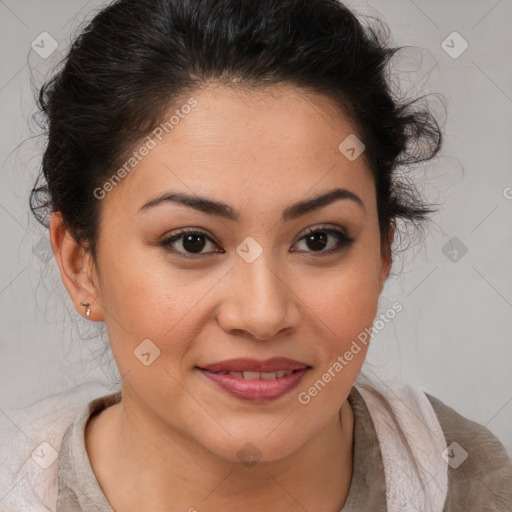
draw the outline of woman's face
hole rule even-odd
[[[221,86],[205,88],[192,96],[199,102],[162,139],[115,188],[100,201],[102,213],[94,278],[97,295],[93,308],[106,323],[113,353],[123,381],[123,398],[142,426],[180,436],[222,458],[237,462],[245,452],[255,450],[265,461],[276,460],[291,454],[336,417],[364,361],[365,346],[339,369],[338,363],[362,331],[371,327],[376,314],[377,301],[390,267],[381,250],[374,181],[363,156],[349,160],[338,147],[354,131],[327,99],[285,86],[243,93]],[[235,374],[222,377],[200,370],[212,364],[245,357],[260,362],[277,357],[290,358],[306,369],[283,378],[282,382],[266,380],[274,375]],[[350,192],[331,201],[308,202],[337,188]],[[238,372],[257,368],[244,361],[237,366],[216,366]],[[170,200],[170,193],[191,196],[190,205]],[[200,233],[177,237],[182,230]],[[288,369],[282,361],[274,370]],[[307,391],[318,381],[316,393]],[[316,235],[306,235],[314,227]]]

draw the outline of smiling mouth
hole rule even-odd
[[[295,369],[279,369],[272,371],[268,371],[263,372],[251,370],[226,370],[214,371],[218,368],[213,367],[210,369],[195,366],[196,370],[203,374],[207,379],[224,390],[226,392],[238,399],[255,402],[266,402],[277,399],[284,396],[297,387],[307,372],[311,370],[311,366],[297,363]],[[244,368],[244,366],[239,365],[239,367]]]

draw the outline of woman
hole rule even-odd
[[[399,165],[433,159],[441,145],[441,131],[429,111],[393,99],[385,78],[385,66],[397,49],[387,47],[375,31],[364,29],[350,11],[336,0],[143,0],[120,0],[103,9],[75,40],[62,70],[41,89],[40,106],[48,121],[48,144],[43,157],[44,182],[33,189],[32,208],[42,222],[49,220],[51,242],[62,279],[78,312],[92,322],[104,322],[122,381],[121,390],[80,404],[76,401],[40,429],[48,441],[32,453],[41,459],[44,471],[29,473],[21,487],[10,489],[4,502],[67,511],[232,511],[244,506],[256,511],[512,510],[512,463],[502,444],[485,428],[463,417],[435,398],[408,386],[399,386],[361,373],[380,294],[391,269],[396,219],[421,221],[432,211],[394,175]]]

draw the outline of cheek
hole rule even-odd
[[[120,322],[121,326],[133,334],[144,335],[146,324],[155,326],[153,319],[158,313],[166,308],[166,302],[171,300],[172,293],[170,267],[160,258],[155,258],[158,248],[143,247],[139,242],[131,241],[129,237],[122,237],[119,232],[118,236],[104,236],[99,263],[100,271],[100,278],[101,300],[111,323]],[[116,251],[115,246],[123,247],[123,251]]]
[[[327,372],[329,368],[339,375],[341,368],[332,368],[339,356],[344,357],[343,366],[344,383],[351,382],[355,379],[363,363],[369,346],[371,329],[376,314],[377,306],[378,292],[372,279],[355,276],[345,277],[340,276],[336,283],[334,279],[323,287],[325,295],[318,294],[311,300],[315,301],[312,307],[316,314],[315,324],[321,332],[322,343],[318,344],[316,350],[319,363],[319,373]],[[342,384],[342,380],[338,379],[334,387]]]
[[[133,351],[144,339],[150,339],[166,354],[170,353],[177,357],[188,349],[190,342],[200,331],[202,318],[198,313],[203,310],[208,296],[222,277],[225,269],[209,272],[204,270],[178,269],[159,248],[132,247],[124,241],[124,252],[114,258],[105,258],[100,267],[102,271],[100,280],[101,300],[112,350],[117,361],[128,363],[133,356]],[[108,254],[112,244],[104,244],[104,255]]]
[[[317,275],[317,279],[311,281],[303,291],[305,302],[317,318],[316,323],[324,327],[327,338],[338,344],[345,344],[356,337],[367,328],[371,327],[377,312],[378,299],[380,294],[380,259],[377,249],[373,246],[370,251],[366,245],[361,244],[358,248],[349,254],[336,268]]]

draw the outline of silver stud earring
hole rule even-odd
[[[87,308],[86,311],[86,316],[89,317],[91,312],[90,305],[90,303],[83,301],[81,301],[81,305]]]

